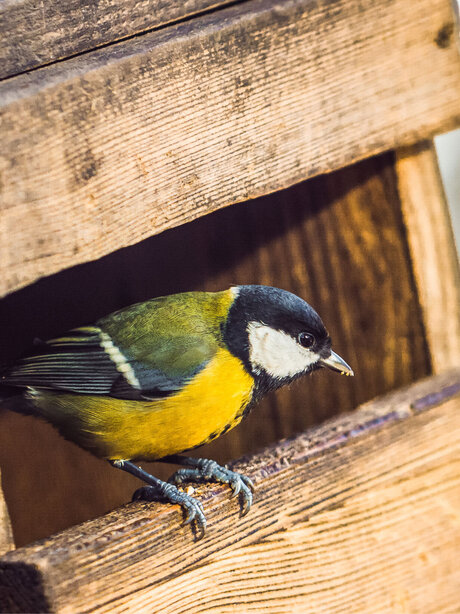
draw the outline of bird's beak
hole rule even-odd
[[[349,376],[354,376],[354,373],[350,366],[337,354],[331,350],[330,356],[324,359],[320,359],[319,364],[322,366],[327,367],[340,373]]]

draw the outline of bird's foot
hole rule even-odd
[[[193,459],[189,457],[186,464],[193,464],[193,467],[181,468],[170,477],[168,481],[170,484],[180,485],[187,481],[200,482],[212,481],[229,485],[233,491],[232,498],[240,495],[242,506],[241,515],[246,515],[251,507],[253,499],[254,485],[250,478],[229,469],[212,460],[204,459]]]
[[[161,502],[166,502],[180,505],[184,512],[184,520],[183,525],[187,525],[193,522],[197,530],[196,539],[199,540],[204,536],[206,529],[206,519],[203,507],[200,501],[186,494],[179,491],[173,484],[163,482],[158,486],[144,486],[135,491],[132,498],[133,501],[142,500]]]

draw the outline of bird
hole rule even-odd
[[[251,479],[211,460],[180,455],[212,441],[237,426],[265,394],[323,367],[351,376],[354,370],[331,348],[331,339],[318,313],[303,299],[283,289],[260,285],[237,285],[218,292],[186,292],[159,297],[132,305],[103,317],[91,325],[81,326],[48,341],[37,341],[32,351],[0,371],[0,389],[21,396],[21,412],[31,413],[48,421],[66,438],[116,467],[137,477],[146,484],[134,493],[133,500],[161,501],[182,506],[185,524],[193,523],[199,540],[206,532],[206,518],[202,503],[182,488],[186,482],[216,482],[227,484],[240,499],[242,516],[248,512],[253,502],[254,485]],[[137,465],[141,461],[159,461],[183,465],[168,481],[160,480]]]

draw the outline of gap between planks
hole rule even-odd
[[[122,0],[109,0],[103,3],[96,3],[91,0],[69,0],[64,4],[56,0],[38,3],[33,0],[11,0],[0,5],[0,80],[28,72],[83,53],[184,21],[235,3],[242,0],[140,0],[128,4]],[[84,18],[90,13],[91,19]]]

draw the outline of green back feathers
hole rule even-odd
[[[204,362],[208,361],[215,353],[221,342],[221,324],[225,322],[228,311],[233,300],[233,292],[227,291],[215,293],[192,292],[162,297],[134,305],[119,311],[99,320],[97,324],[112,340],[129,359],[137,361],[145,366],[161,370],[164,374],[180,375],[192,372]]]
[[[234,298],[234,291],[229,290],[216,293],[186,293],[157,298],[128,307],[101,319],[93,326],[85,326],[71,331],[66,335],[43,344],[36,355],[26,357],[10,367],[2,376],[2,382],[12,386],[41,388],[87,394],[104,395],[122,399],[142,400],[167,396],[178,391],[213,358],[222,342],[221,329]]]

